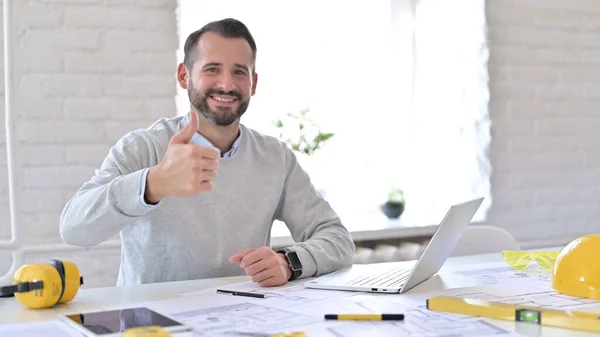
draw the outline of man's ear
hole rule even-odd
[[[256,73],[254,73],[252,77],[252,86],[251,95],[254,95],[256,91],[257,82],[258,78],[258,74]]]
[[[177,71],[177,79],[179,84],[181,88],[186,89],[187,89],[187,85],[189,76],[187,67],[182,63],[181,62],[178,66]]]

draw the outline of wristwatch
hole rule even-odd
[[[302,265],[296,251],[288,247],[287,247],[283,249],[276,252],[278,253],[282,253],[286,257],[288,264],[288,265],[292,272],[291,278],[287,281],[291,281],[297,279],[302,273]]]

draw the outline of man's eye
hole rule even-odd
[[[245,71],[239,70],[235,72],[237,73],[235,74],[241,75],[245,75],[246,74]]]
[[[219,70],[216,68],[207,68],[206,71],[211,72],[216,72]]]

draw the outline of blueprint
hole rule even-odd
[[[345,312],[356,312],[367,313],[372,312],[405,313],[405,321],[377,322],[348,322],[335,326],[328,327],[324,330],[332,336],[365,336],[367,331],[377,331],[372,335],[383,336],[494,336],[518,336],[482,319],[467,316],[435,312],[426,309],[423,301],[401,300],[396,295],[394,303],[384,296],[375,297],[370,299],[361,299],[361,295],[343,300],[325,304],[319,309],[323,310],[335,310]]]
[[[437,336],[444,337],[454,337],[467,336],[471,337],[478,336],[501,336],[505,337],[512,336],[521,336],[518,334],[508,332],[485,321],[480,320],[459,326],[450,322],[446,325],[438,325],[414,324],[410,322],[386,323],[381,324],[370,322],[361,325],[359,330],[354,324],[345,324],[338,327],[325,328],[318,330],[313,330],[316,336],[349,337],[362,337],[372,333],[377,336],[389,337],[406,336],[416,336],[433,337]]]
[[[491,301],[529,306],[567,310],[571,310],[595,307],[600,309],[600,301],[591,299],[575,297],[562,294],[554,291],[550,289],[546,290],[535,287],[524,285],[516,285],[509,287],[505,285],[494,285],[474,287],[462,288],[447,290],[442,294],[467,298],[476,298]]]
[[[300,306],[311,305],[312,303],[341,298],[344,298],[356,294],[352,293],[337,291],[321,290],[305,288],[304,284],[307,280],[299,280],[294,282],[290,282],[282,286],[271,288],[266,288],[258,286],[255,282],[244,282],[197,291],[185,293],[180,295],[187,296],[210,295],[216,293],[216,289],[224,289],[252,293],[263,294],[266,298],[260,301],[260,303],[266,303],[272,306],[278,307],[293,306],[297,307]],[[225,294],[220,294],[220,296],[232,296]]]
[[[526,269],[522,270],[514,269],[502,261],[497,263],[489,263],[473,265],[468,265],[460,269],[454,270],[453,272],[460,275],[479,279],[489,284],[505,284],[508,282],[519,282],[520,285],[526,284],[527,286],[536,287],[540,289],[549,290],[552,275],[549,270],[541,270],[538,265],[534,262]]]
[[[195,328],[198,336],[239,336],[243,333],[255,333],[268,334],[286,331],[304,331],[310,336],[336,337],[376,335],[381,336],[423,336],[427,337],[448,336],[456,337],[485,336],[520,336],[483,319],[468,316],[435,312],[426,309],[424,300],[397,295],[305,289],[301,282],[280,287],[262,289],[251,283],[240,283],[221,288],[232,290],[264,293],[267,298],[256,298],[216,294],[216,288],[194,293],[188,293],[178,298],[165,301],[147,303],[146,305],[157,311],[169,315]],[[342,313],[404,313],[406,318],[402,321],[345,321],[325,320],[323,315]]]
[[[211,293],[218,289],[225,289],[246,292],[265,294],[271,297],[286,298],[290,300],[305,300],[311,298],[311,292],[306,290],[311,290],[304,287],[305,280],[298,280],[296,281],[289,282],[282,286],[269,288],[261,287],[255,282],[249,281],[226,285],[214,288],[213,288],[180,294],[184,296],[190,296],[201,295]],[[312,297],[318,297],[324,295],[317,290]],[[340,292],[331,292],[333,293],[340,294]]]
[[[221,335],[226,334],[235,335],[234,331],[255,332],[259,333],[268,332],[288,331],[291,329],[301,329],[307,325],[320,322],[318,318],[279,308],[275,308],[252,303],[239,303],[229,305],[186,311],[172,313],[171,316],[180,321],[192,326],[202,334],[199,335]]]

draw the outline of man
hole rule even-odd
[[[210,23],[189,36],[184,46],[185,58],[176,71],[179,85],[188,91],[191,110],[186,117],[162,118],[147,129],[132,131],[118,141],[90,181],[86,182],[66,205],[61,216],[60,233],[66,243],[82,246],[96,245],[120,233],[122,244],[121,265],[118,276],[118,285],[134,284],[239,275],[245,273],[262,286],[278,286],[294,279],[320,275],[351,265],[355,248],[350,236],[329,204],[319,196],[306,173],[300,167],[292,151],[283,143],[272,137],[265,136],[239,123],[256,89],[258,76],[255,70],[256,46],[252,36],[244,24],[233,18]],[[269,248],[271,225],[276,218],[287,225],[296,243],[278,253]]]

